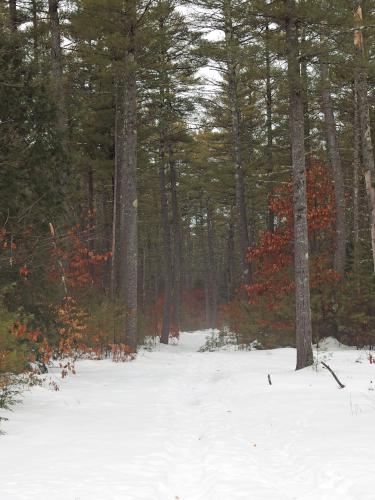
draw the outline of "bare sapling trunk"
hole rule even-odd
[[[312,332],[309,277],[309,255],[307,213],[306,175],[304,131],[303,96],[303,92],[298,57],[298,40],[295,14],[295,0],[285,0],[287,10],[285,22],[286,26],[286,44],[288,68],[288,81],[290,100],[289,121],[292,155],[293,183],[294,227],[294,257],[295,291],[296,323],[297,370],[313,364],[312,341]]]

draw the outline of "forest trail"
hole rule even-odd
[[[179,345],[159,346],[155,352],[142,352],[135,363],[118,364],[107,361],[83,361],[78,364],[78,373],[60,382],[61,388],[58,393],[38,386],[26,394],[22,405],[17,406],[4,427],[7,434],[0,437],[0,500],[227,500],[373,500],[375,496],[373,485],[375,393],[368,391],[369,376],[375,377],[374,366],[366,362],[365,355],[353,350],[334,350],[329,361],[347,386],[344,390],[339,390],[330,374],[324,370],[317,372],[310,368],[299,372],[294,371],[295,353],[293,349],[247,352],[229,351],[197,353],[208,333],[204,332],[182,333]],[[267,373],[272,374],[273,386],[268,386]]]

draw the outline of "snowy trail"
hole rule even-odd
[[[8,433],[0,438],[0,500],[251,500],[375,500],[373,474],[375,470],[375,393],[368,391],[369,381],[375,377],[375,367],[367,362],[355,363],[360,354],[355,350],[335,351],[330,362],[347,387],[340,391],[329,373],[310,369],[297,373],[293,370],[295,354],[293,348],[271,351],[198,353],[207,332],[182,333],[180,345],[162,346],[155,352],[141,354],[135,363],[117,364],[106,361],[79,362],[78,374],[62,381],[59,393],[37,387],[26,394],[23,405],[18,405],[3,429]],[[267,373],[272,373],[273,385],[268,386]]]

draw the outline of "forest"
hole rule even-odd
[[[200,0],[196,2],[165,0],[142,2],[111,0],[10,0],[1,4],[0,195],[0,295],[0,348],[1,372],[22,372],[29,363],[83,351],[104,355],[113,350],[131,358],[146,338],[157,337],[166,344],[181,331],[202,328],[230,328],[241,346],[256,340],[266,347],[298,345],[298,369],[312,363],[311,342],[329,336],[358,347],[374,345],[375,171],[372,141],[374,6],[371,1],[286,1]]]
[[[1,0],[0,7],[0,494],[1,500],[271,500],[373,500],[372,467],[375,459],[371,440],[375,402],[373,395],[375,327],[375,170],[373,141],[375,122],[375,1],[365,0]],[[22,392],[25,405],[16,405]]]

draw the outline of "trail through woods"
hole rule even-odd
[[[369,391],[371,377],[375,380],[375,366],[368,363],[364,352],[352,350],[335,350],[324,358],[347,387],[341,391],[327,370],[316,372],[311,368],[294,372],[295,353],[293,349],[246,352],[197,352],[208,332],[182,333],[179,345],[161,346],[154,352],[142,352],[135,363],[117,364],[107,361],[85,361],[78,363],[78,374],[61,381],[59,393],[38,387],[25,394],[23,405],[17,406],[4,427],[6,435],[0,437],[0,500],[265,500],[371,500],[375,498],[373,479],[375,456],[374,436],[375,392]],[[273,385],[268,384],[267,373],[271,374]]]

